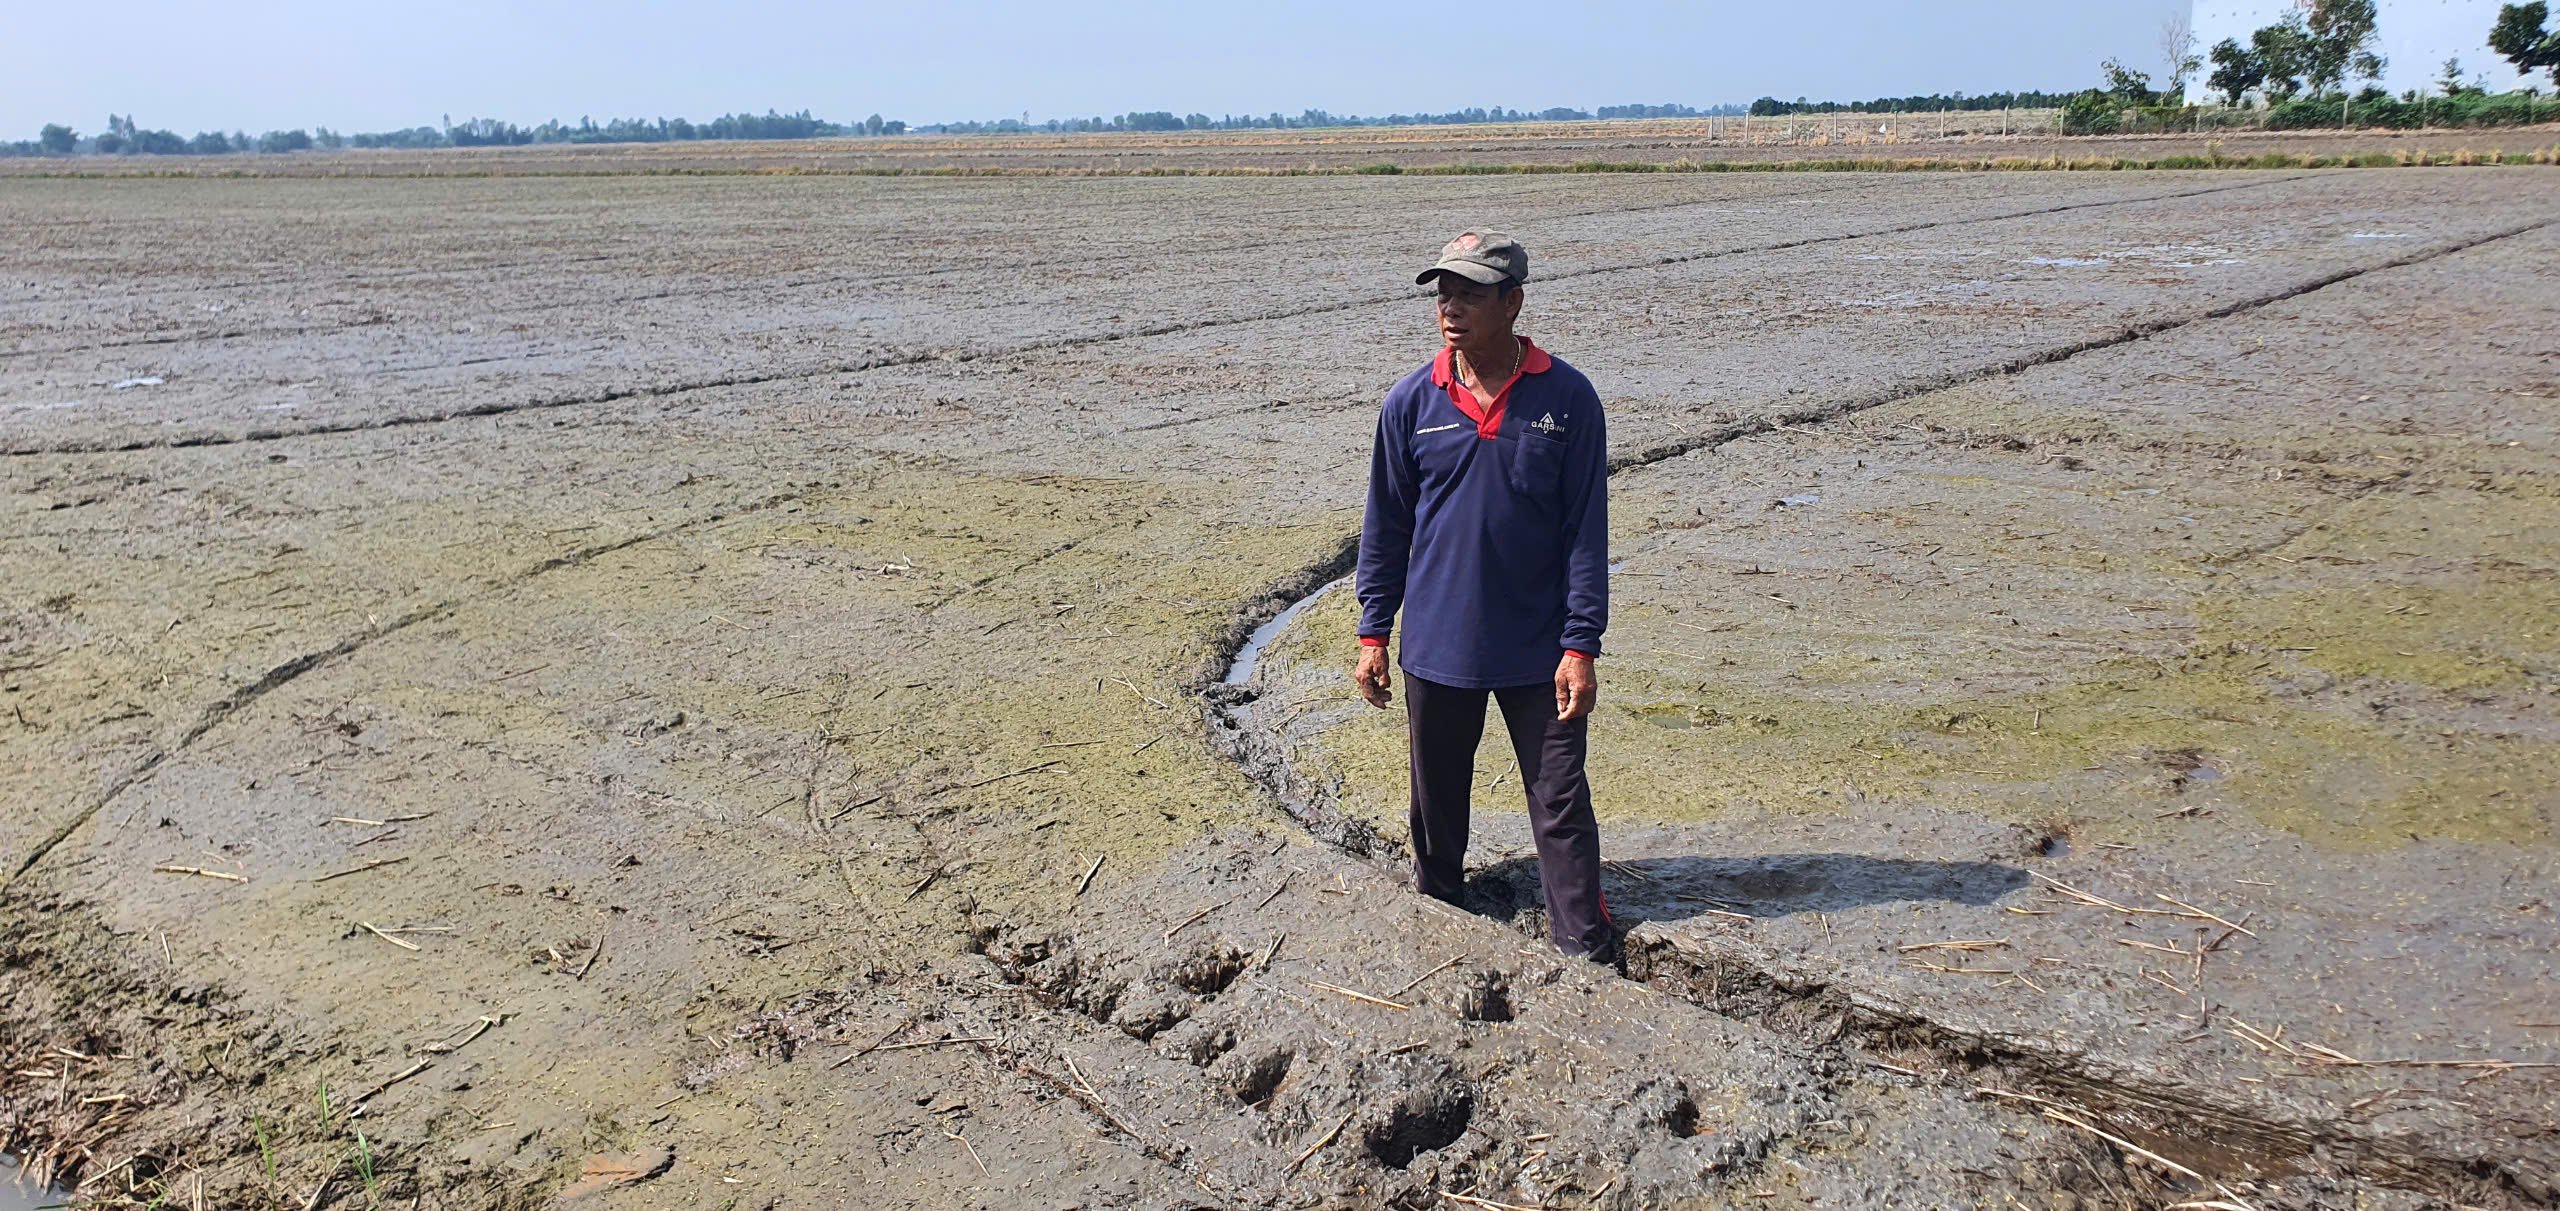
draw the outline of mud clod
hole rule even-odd
[[[1702,1116],[1688,1085],[1676,1076],[1664,1075],[1646,1079],[1610,1111],[1608,1133],[1630,1152],[1666,1137],[1684,1140],[1703,1134],[1714,1134],[1711,1123],[1702,1125]]]
[[[1224,942],[1197,946],[1183,958],[1171,964],[1160,973],[1167,982],[1195,996],[1206,998],[1222,993],[1244,970],[1247,958],[1243,952]]]
[[[1484,970],[1468,974],[1452,997],[1454,1011],[1463,1020],[1481,1022],[1507,1022],[1514,1019],[1515,1013],[1508,980],[1500,971]]]

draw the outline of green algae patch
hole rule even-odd
[[[2344,680],[2372,678],[2452,691],[2521,687],[2560,668],[2560,596],[2545,584],[2511,581],[2464,586],[2357,584],[2316,592],[2242,596],[2208,601],[2198,614],[2206,622],[2201,638],[2283,653]]]
[[[1605,667],[1592,736],[1591,771],[1600,818],[1613,824],[1676,823],[1756,811],[1839,812],[1879,798],[1931,802],[2025,825],[2065,819],[2089,839],[2131,842],[2169,836],[2180,809],[2237,813],[2329,849],[2374,850],[2405,842],[2408,836],[2525,844],[2550,842],[2535,789],[2560,778],[2560,756],[2541,746],[2477,737],[2456,745],[2277,693],[2261,654],[2223,652],[2179,662],[2115,661],[2096,666],[2090,679],[2014,698],[1962,698],[1919,703],[1767,693],[1619,658]],[[1399,835],[1405,794],[1403,717],[1362,709],[1328,728],[1301,755],[1340,783],[1344,809]],[[1518,774],[1498,728],[1490,724],[1477,763],[1480,807],[1494,811],[1514,807]]]

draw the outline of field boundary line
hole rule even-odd
[[[2197,313],[2131,325],[2111,334],[2019,355],[1991,365],[1947,372],[1831,404],[1766,415],[1611,458],[1609,471],[1636,470],[1679,456],[1791,425],[1824,422],[1942,391],[2017,374],[2079,356],[2139,342],[2196,325],[2269,307],[2371,274],[2412,266],[2553,226],[2560,218],[2545,218],[2395,257],[2383,262],[2334,271],[2277,292],[2221,304]]]
[[[254,702],[307,674],[345,660],[374,643],[480,603],[500,598],[551,572],[582,566],[604,556],[800,499],[800,493],[762,499],[614,541],[583,547],[536,562],[484,584],[478,589],[410,610],[385,624],[347,636],[334,644],[292,657],[214,701],[172,743],[154,751],[111,781],[93,802],[50,833],[0,881],[1,896],[95,816],[133,788],[149,781],[166,762],[184,754],[198,741]]]
[[[610,307],[672,299],[693,300],[756,292],[794,291],[819,286],[859,286],[997,271],[987,265],[963,265],[868,274],[826,274],[780,282],[745,282],[693,290],[673,289],[505,308],[480,314],[490,319],[530,315],[582,307]],[[76,345],[0,350],[0,362],[29,357],[70,355],[105,350],[219,342],[251,338],[284,338],[357,331],[377,324],[370,322],[149,337]],[[1852,190],[1856,181],[1750,199],[1711,198],[1562,212],[1537,218],[1542,222],[1641,214],[1719,203],[1772,201],[1823,196]],[[1110,265],[1210,250],[1214,245],[1201,248],[1151,249],[1015,263],[1004,266],[1004,271],[1043,270]],[[645,259],[635,256],[591,256],[552,262],[528,261],[486,267],[493,272],[543,268],[549,265]],[[1257,246],[1265,249],[1319,246],[1340,240],[1340,235],[1318,235],[1281,240]],[[387,280],[440,274],[459,277],[483,271],[477,267],[445,270],[392,271],[382,275]],[[209,285],[112,296],[112,301],[230,288]],[[444,369],[473,364],[472,360],[407,367],[402,370]],[[272,279],[256,285],[293,285],[293,279]],[[541,353],[475,360],[513,360]],[[323,284],[334,286],[349,279],[340,277]]]
[[[728,376],[543,399],[492,403],[444,412],[251,432],[58,447],[13,447],[0,451],[6,457],[76,456],[224,446],[440,424],[452,421],[675,396],[699,391],[851,375],[935,362],[970,363],[1042,352],[1330,314],[1409,301],[1416,296],[1400,293],[1313,305],[1263,314],[1148,326],[1115,333],[1049,338],[1003,348],[974,351],[921,350],[808,369]],[[2086,209],[2179,200],[2312,179],[2316,174],[2299,174],[2195,189],[2081,201],[1973,217],[1929,220],[1858,231],[1679,254],[1615,265],[1591,267],[1541,278],[1541,282],[1568,281],[1739,256],[1756,255],[1926,231],[2038,217]]]

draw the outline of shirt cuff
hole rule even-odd
[[[1360,645],[1368,647],[1386,647],[1388,642],[1385,636],[1377,636],[1363,635],[1358,637]]]
[[[1577,657],[1586,661],[1595,661],[1599,653],[1567,648],[1565,654],[1571,657]]]

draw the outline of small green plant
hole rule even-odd
[[[260,1151],[268,1181],[272,1184],[277,1180],[278,1173],[276,1159],[267,1133],[260,1118],[253,1116],[253,1132]]]
[[[355,1159],[366,1192],[369,1206],[379,1205],[379,1194],[372,1153],[368,1140],[360,1129],[355,1132]]]

